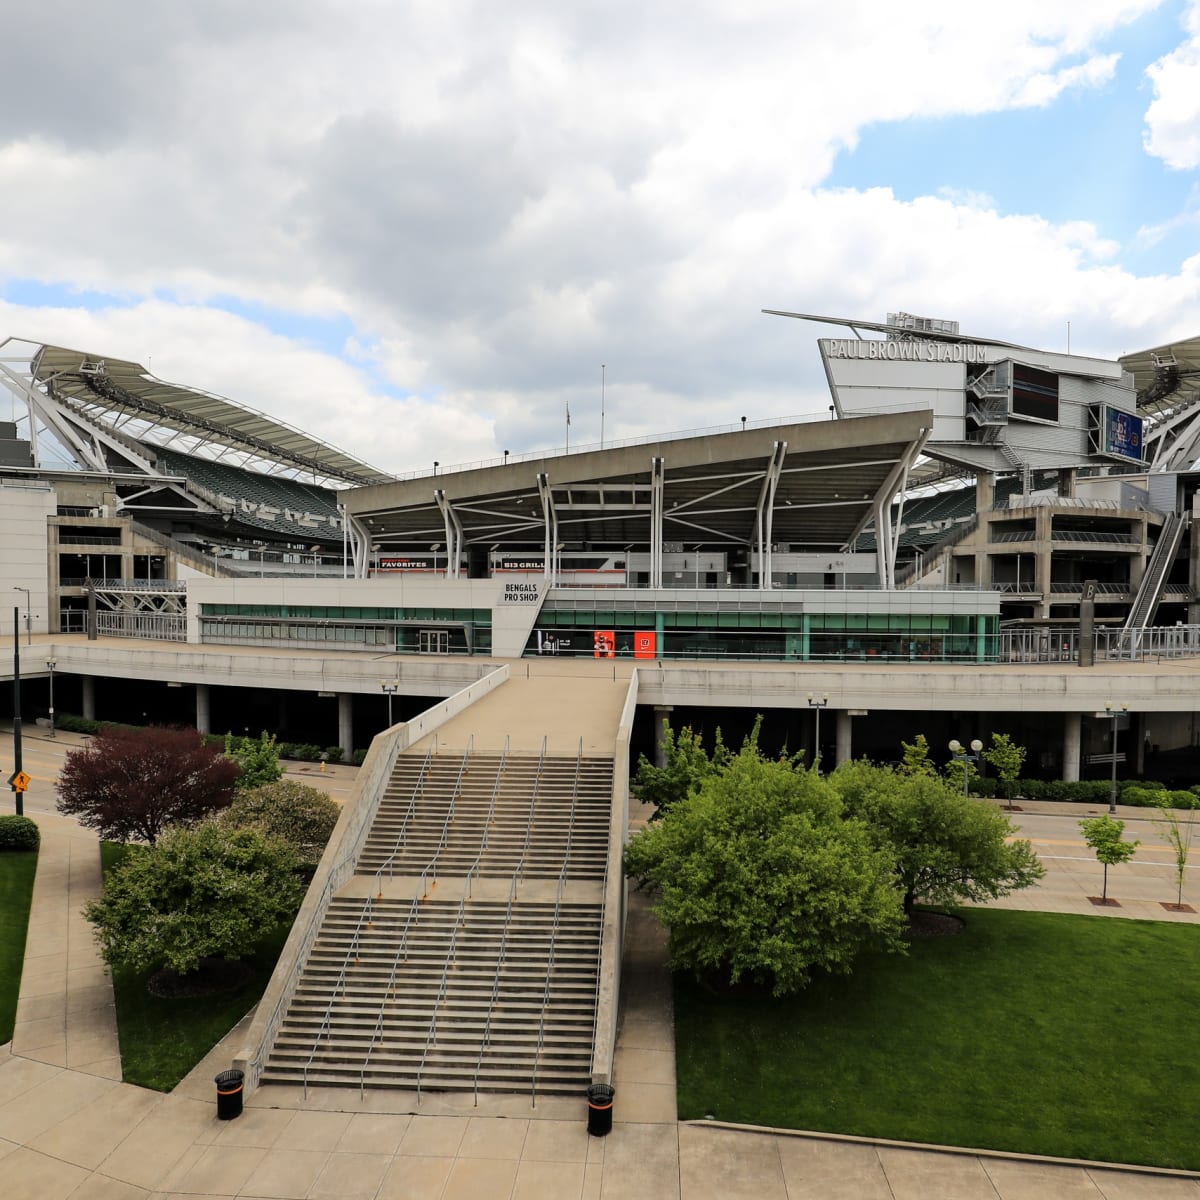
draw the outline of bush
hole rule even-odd
[[[291,747],[293,752],[292,756],[295,760],[310,762],[315,762],[319,761],[323,752],[321,747],[314,744],[295,744]]]
[[[35,822],[28,817],[16,815],[0,816],[0,851],[24,851],[37,850],[40,844],[40,831]]]
[[[343,750],[341,746],[329,746],[324,749],[323,754],[327,761],[331,763],[336,763],[341,761],[343,756]]]
[[[229,807],[221,813],[221,823],[227,827],[256,829],[270,837],[283,840],[294,850],[305,867],[316,866],[338,819],[340,809],[332,799],[319,789],[292,781],[282,781],[239,792]]]
[[[361,766],[367,757],[368,751],[365,749],[357,749],[352,752],[350,759],[350,764],[356,766]]]

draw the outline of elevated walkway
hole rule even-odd
[[[397,1090],[412,1094],[414,1106],[429,1092],[482,1092],[582,1095],[591,1080],[611,1074],[623,895],[620,858],[627,817],[627,742],[634,698],[627,671],[602,690],[590,674],[511,676],[505,668],[412,723],[376,738],[356,795],[348,805],[260,1009],[243,1055],[249,1083]]]

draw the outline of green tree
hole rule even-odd
[[[181,975],[191,974],[209,957],[238,958],[250,952],[263,934],[295,916],[302,893],[295,853],[284,843],[251,829],[230,829],[209,820],[192,829],[175,829],[161,837],[155,846],[139,849],[107,876],[102,895],[88,903],[83,914],[91,922],[104,959],[111,967],[129,967],[139,971],[166,967]]]
[[[746,977],[782,996],[803,988],[817,972],[848,973],[858,953],[870,945],[902,950],[903,913],[892,880],[896,864],[890,850],[877,844],[862,821],[843,819],[841,801],[828,783],[789,759],[765,761],[750,739],[722,770],[705,775],[696,791],[673,802],[660,820],[634,836],[626,849],[626,870],[654,892],[656,913],[668,928],[673,965],[698,975],[716,972],[733,984]]]
[[[247,790],[273,783],[281,779],[283,774],[276,738],[263,731],[258,739],[246,737],[236,737],[231,733],[226,733],[224,755],[237,764],[240,771],[236,785],[239,791]]]
[[[221,820],[224,825],[236,828],[255,828],[266,835],[283,840],[293,848],[303,866],[308,869],[315,867],[335,827],[341,810],[326,793],[312,786],[286,780],[239,792],[229,807],[222,812]]]
[[[1087,843],[1104,867],[1102,900],[1107,901],[1107,875],[1109,866],[1123,864],[1132,858],[1141,841],[1122,841],[1125,822],[1104,815],[1099,817],[1080,821],[1079,825]]]
[[[991,746],[983,752],[983,758],[995,770],[1003,795],[1010,803],[1026,757],[1026,747],[1015,744],[1008,735],[1000,733],[991,733]]]
[[[657,820],[675,804],[697,789],[705,778],[722,770],[732,757],[717,729],[712,756],[704,749],[702,735],[685,726],[676,734],[664,718],[662,747],[665,766],[657,767],[644,756],[640,756],[632,787],[642,800],[655,806],[651,821]],[[758,723],[750,738],[755,739]]]
[[[951,783],[924,775],[906,775],[865,762],[844,763],[830,777],[830,784],[841,797],[849,814],[863,820],[895,858],[895,879],[902,896],[904,911],[910,916],[917,900],[938,904],[987,901],[1030,886],[1046,873],[1028,840],[1009,840],[1017,829],[994,807],[969,800]]]
[[[901,741],[903,756],[902,761],[898,769],[899,773],[906,776],[921,776],[936,777],[938,773],[936,766],[931,759],[929,745],[925,735],[918,733],[912,744]]]
[[[1163,827],[1163,833],[1175,856],[1175,870],[1177,886],[1177,905],[1182,905],[1182,891],[1195,827],[1191,818],[1185,823],[1180,821],[1177,813],[1169,807],[1164,793],[1164,799],[1159,802],[1160,812],[1160,821]]]

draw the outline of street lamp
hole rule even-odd
[[[957,739],[953,739],[949,742],[948,747],[956,761],[961,762],[963,769],[963,791],[964,797],[969,796],[969,762],[974,761],[979,761],[983,745],[982,741],[977,738],[970,742],[969,751]]]
[[[398,682],[393,681],[383,680],[380,685],[383,692],[387,695],[388,713],[388,728],[391,728],[393,724],[393,697],[398,690]]]
[[[1122,704],[1119,709],[1112,701],[1106,703],[1104,712],[1096,714],[1100,717],[1111,718],[1111,777],[1109,807],[1109,815],[1115,815],[1117,803],[1117,758],[1118,724],[1120,717],[1128,712],[1128,704]]]
[[[817,697],[809,693],[807,700],[808,706],[814,710],[815,720],[815,742],[813,762],[814,769],[819,773],[820,769],[820,720],[821,710],[828,705],[828,696]]]
[[[56,660],[49,657],[46,661],[46,665],[49,671],[49,737],[55,737],[54,677],[54,672],[56,665]]]
[[[26,602],[25,621],[27,633],[27,645],[31,645],[31,589],[14,585],[13,589],[24,593],[26,598]]]

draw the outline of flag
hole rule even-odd
[[[566,405],[566,425],[569,427],[571,424],[571,416],[568,402]]]

